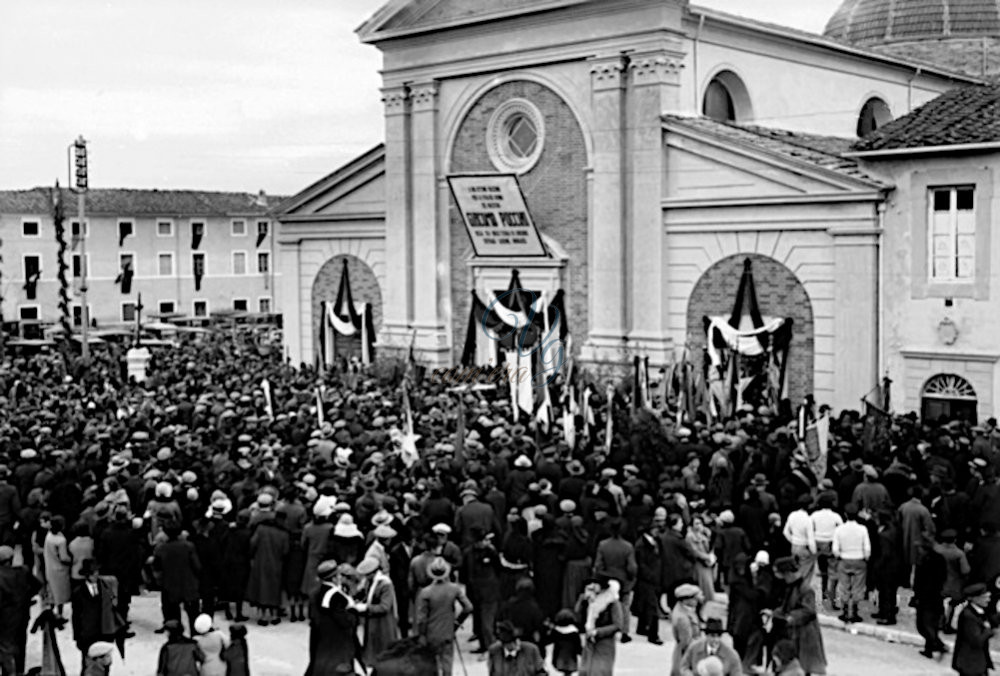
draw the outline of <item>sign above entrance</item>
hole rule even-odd
[[[548,256],[545,247],[529,212],[515,174],[464,174],[448,176],[449,185],[466,227],[476,255],[480,257],[541,257]]]

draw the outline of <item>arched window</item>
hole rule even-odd
[[[752,119],[752,110],[748,92],[741,79],[733,71],[724,70],[715,75],[706,87],[703,99],[703,115],[714,120],[731,123],[746,122]]]
[[[888,105],[885,101],[877,97],[872,97],[864,104],[859,115],[856,132],[859,137],[865,137],[893,120],[893,117]]]
[[[939,374],[929,379],[925,384],[922,391],[921,413],[924,420],[933,422],[940,421],[963,420],[972,423],[976,423],[978,400],[975,390],[969,382],[960,376],[952,374]]]

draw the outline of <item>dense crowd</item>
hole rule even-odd
[[[826,661],[817,613],[824,603],[855,623],[863,599],[877,599],[877,621],[896,623],[899,589],[911,589],[926,656],[946,650],[939,633],[957,633],[952,664],[962,674],[986,673],[1000,574],[1000,433],[993,419],[981,426],[922,422],[912,415],[893,418],[885,440],[874,444],[859,413],[847,411],[830,423],[829,449],[820,465],[803,450],[798,419],[746,406],[726,421],[678,420],[672,411],[632,407],[628,381],[604,397],[605,383],[593,383],[589,402],[594,418],[560,416],[560,378],[551,385],[559,423],[548,426],[513,410],[504,386],[456,387],[426,378],[416,383],[410,368],[292,369],[277,353],[223,336],[156,351],[145,384],[125,381],[119,351],[98,352],[88,366],[54,353],[8,359],[0,379],[0,674],[22,674],[32,596],[39,594],[38,626],[56,632],[70,618],[85,674],[106,674],[113,645],[128,640],[130,599],[144,589],[160,590],[165,638],[158,674],[249,674],[244,621],[268,627],[285,621],[309,623],[310,675],[353,673],[360,665],[389,675],[400,660],[428,659],[430,673],[451,674],[456,628],[468,617],[491,674],[576,673],[613,674],[617,645],[641,636],[659,646],[660,619],[669,616],[675,641],[670,674],[825,673]],[[728,599],[725,623],[703,611],[723,591]],[[230,636],[214,627],[219,614],[232,622]]]

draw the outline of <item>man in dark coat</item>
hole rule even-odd
[[[82,674],[85,669],[88,651],[91,645],[99,641],[114,641],[118,628],[114,613],[117,602],[117,580],[110,576],[99,576],[96,562],[92,559],[84,559],[80,571],[83,581],[72,593],[72,624],[75,641],[82,654]]]
[[[677,603],[673,592],[677,586],[684,583],[693,581],[694,577],[693,573],[696,556],[691,545],[682,535],[684,525],[682,517],[678,514],[672,514],[668,520],[668,526],[659,536],[661,551],[662,569],[661,582],[662,588],[668,597],[668,603],[671,608]]]
[[[663,641],[659,637],[659,600],[662,585],[663,565],[660,540],[653,534],[651,526],[644,526],[634,546],[637,572],[632,609],[638,620],[636,633],[641,636],[646,636],[653,645],[662,645]]]
[[[977,583],[966,588],[964,594],[968,602],[959,617],[952,666],[961,676],[985,676],[993,667],[989,647],[989,639],[996,633],[988,618],[986,609],[991,597],[987,586],[981,583]]]
[[[163,529],[168,541],[159,545],[154,552],[154,571],[162,572],[161,608],[165,624],[170,619],[180,620],[182,604],[188,617],[189,627],[193,632],[194,621],[199,612],[199,576],[201,565],[194,546],[191,542],[179,539],[181,529],[177,524],[171,523]],[[156,633],[161,633],[165,630],[161,627]]]
[[[906,580],[902,556],[902,543],[899,529],[894,514],[889,511],[883,511],[878,517],[878,530],[877,543],[873,543],[874,555],[868,567],[874,586],[878,593],[879,605],[878,613],[874,615],[879,625],[895,625],[898,608],[896,603],[898,587]]]
[[[933,658],[935,652],[944,653],[945,647],[938,634],[944,612],[941,588],[946,575],[946,564],[943,556],[928,545],[924,550],[916,567],[913,580],[914,602],[916,609],[916,629],[926,642],[921,654],[928,658]]]
[[[465,551],[465,572],[469,598],[474,608],[474,634],[480,638],[480,647],[473,652],[486,653],[493,642],[494,636],[493,631],[501,600],[500,591],[500,557],[487,532],[479,526],[472,527],[471,536],[475,540]]]
[[[139,575],[142,563],[140,556],[141,548],[141,539],[138,531],[132,527],[127,507],[121,505],[115,509],[113,521],[100,533],[95,552],[100,569],[104,574],[114,576],[118,582],[118,610],[122,618],[127,620],[130,607],[131,596],[137,590]]]
[[[18,515],[21,509],[21,501],[17,488],[9,482],[10,471],[6,465],[0,465],[0,545],[14,545],[14,526],[18,519]]]
[[[469,484],[462,489],[461,494],[463,505],[457,511],[455,519],[454,530],[462,547],[468,547],[477,541],[473,534],[475,529],[479,529],[484,533],[492,533],[498,537],[501,533],[498,518],[491,505],[480,500],[478,490],[475,485]]]
[[[624,644],[632,640],[627,631],[630,625],[631,597],[638,571],[634,546],[622,537],[624,524],[620,517],[610,520],[611,537],[603,540],[598,545],[595,558],[594,571],[596,575],[605,575],[619,581],[621,585],[619,594],[624,617],[624,631],[621,639]]]
[[[774,574],[785,583],[786,588],[782,602],[773,614],[775,629],[779,638],[787,638],[794,643],[803,669],[808,673],[825,673],[826,663],[825,651],[818,619],[815,593],[810,584],[805,581],[794,557],[785,557],[774,561]]]
[[[27,633],[32,599],[41,587],[40,582],[23,566],[13,567],[14,549],[5,545],[0,545],[0,674],[24,674]]]
[[[310,597],[310,615],[309,664],[304,676],[324,676],[328,674],[354,674],[354,663],[361,651],[357,636],[358,610],[351,596],[350,584],[353,568],[346,564],[337,565],[334,561],[325,561],[319,565],[317,572],[322,584]]]

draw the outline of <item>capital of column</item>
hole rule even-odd
[[[437,105],[437,97],[439,86],[437,81],[428,82],[410,85],[410,96],[414,112],[435,110]]]
[[[385,113],[387,116],[392,115],[400,115],[407,112],[407,106],[410,95],[407,86],[396,86],[386,87],[381,90],[382,94],[382,101],[385,107]]]
[[[652,52],[654,53],[638,54],[632,56],[629,63],[632,85],[637,86],[643,86],[663,84],[679,84],[680,75],[685,66],[682,55],[665,52]]]
[[[592,87],[593,91],[620,89],[623,82],[622,75],[625,69],[625,60],[620,56],[601,58],[595,58],[590,61],[590,70]]]

